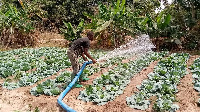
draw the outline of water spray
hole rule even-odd
[[[115,48],[114,50],[109,52],[105,55],[102,57],[98,59],[97,58],[97,62],[102,62],[100,61],[106,60],[110,58],[117,57],[126,57],[135,55],[139,55],[143,54],[142,55],[152,51],[152,48],[156,48],[155,47],[151,41],[149,35],[143,34],[139,36],[138,35],[137,39],[133,40],[131,40],[127,43],[125,45],[121,45],[119,48]]]

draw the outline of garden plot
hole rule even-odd
[[[25,86],[29,86],[34,84],[39,81],[52,75],[57,73],[60,70],[65,69],[71,67],[71,64],[66,54],[67,49],[44,47],[45,48],[33,49],[27,49],[29,48],[15,50],[6,52],[1,52],[0,59],[0,77],[1,77],[6,79],[3,85],[4,88],[11,89],[17,88]],[[99,55],[96,55],[93,57],[98,58],[99,56],[104,54],[103,52],[99,52]],[[81,59],[80,62],[84,62]],[[92,55],[94,55],[93,52]]]
[[[71,73],[73,72],[69,71],[65,70],[66,71],[61,72],[59,76],[56,77],[56,79],[48,79],[40,84],[39,84],[35,87],[30,90],[32,91],[30,91],[32,95],[38,96],[43,94],[51,96],[54,96],[58,95],[70,84],[71,80]],[[83,77],[87,78],[87,77],[92,75],[100,71],[102,66],[105,67],[110,67],[117,64],[121,63],[122,59],[125,59],[121,57],[119,58],[112,58],[105,62],[106,63],[101,63],[98,65],[94,67],[95,66],[88,65],[83,71],[83,72],[80,77],[85,78]],[[99,57],[98,56],[103,54],[99,53],[99,54],[95,56]],[[83,60],[79,60],[80,62]],[[92,54],[94,55],[93,52]]]
[[[77,98],[87,102],[89,102],[90,101],[98,104],[99,105],[103,105],[107,103],[109,101],[113,100],[118,96],[121,94],[123,94],[123,91],[127,85],[128,84],[130,83],[130,79],[137,73],[141,71],[144,67],[148,66],[151,62],[157,60],[161,58],[167,54],[166,52],[161,52],[163,53],[151,53],[140,58],[140,59],[126,63],[119,63],[119,65],[113,69],[110,70],[106,73],[105,73],[93,81],[93,85],[91,85],[87,86],[85,90],[81,91],[79,97]]]
[[[93,77],[93,82],[90,80],[83,83],[84,87],[82,88],[73,88],[66,96],[63,101],[78,112],[96,111],[101,112],[108,111],[116,111],[116,110],[129,112],[136,111],[129,107],[133,107],[139,109],[147,109],[150,103],[154,103],[153,109],[157,111],[170,110],[175,111],[178,107],[176,104],[175,94],[177,91],[176,87],[180,80],[187,72],[185,71],[186,67],[186,63],[189,57],[189,54],[179,53],[174,53],[168,57],[162,58],[168,54],[168,52],[158,53],[152,52],[147,55],[141,56],[134,60],[130,61],[123,61],[130,59],[122,58],[114,58],[106,60],[103,62],[93,65],[89,65],[83,70],[83,75]],[[0,101],[0,111],[6,110],[8,106],[11,107],[9,111],[19,110],[20,111],[33,111],[38,108],[41,112],[52,111],[58,112],[62,111],[61,107],[57,105],[57,100],[58,96],[67,86],[70,82],[70,75],[72,71],[69,69],[65,69],[70,67],[70,63],[66,55],[66,49],[54,48],[41,48],[37,49],[21,49],[14,51],[2,52],[0,60],[5,64],[1,64],[1,69],[6,66],[7,67],[11,62],[15,64],[17,59],[23,60],[29,64],[32,62],[37,63],[34,66],[26,70],[17,69],[23,74],[19,76],[18,80],[15,79],[17,71],[6,77],[1,78],[6,81],[0,85],[5,87],[1,89],[0,96],[2,97],[2,101]],[[26,74],[32,78],[31,74],[38,70],[36,68],[43,68],[39,65],[46,64],[46,65],[43,69],[49,65],[56,72],[48,75],[43,75],[47,73],[38,72],[40,75],[36,77],[42,76],[41,80],[26,85],[22,88],[19,84],[20,79],[24,79],[24,74]],[[152,62],[161,59],[155,68],[153,73],[148,73],[149,80],[144,80],[142,84],[138,87],[140,91],[131,96],[131,94],[137,90],[128,86],[133,85],[137,83],[130,80],[143,74],[150,64]],[[106,54],[105,52],[99,51],[91,52],[94,58],[96,59]],[[63,63],[66,59],[69,65],[58,68],[57,66],[60,59]],[[191,69],[195,69],[194,73],[198,72],[198,67],[195,63],[195,66],[191,66]],[[108,69],[108,72],[99,72],[103,69]],[[18,85],[13,87],[12,83],[16,84]],[[155,101],[151,101],[153,97],[155,97]],[[6,87],[13,90],[4,89]],[[9,55],[8,59],[5,55]],[[48,58],[48,62],[44,60]],[[82,59],[79,63],[83,63]],[[97,74],[94,78],[93,74]],[[1,70],[1,77],[3,72]],[[55,77],[51,75],[56,74]],[[147,77],[145,76],[141,81]],[[127,90],[127,86],[130,88]],[[126,96],[127,100],[127,105],[126,102]]]
[[[200,93],[200,58],[198,58],[198,60],[197,58],[191,66],[190,69],[192,73],[193,81],[194,85],[194,89]],[[200,104],[200,97],[197,103]]]
[[[66,49],[52,48],[41,48],[37,49],[22,49],[16,50],[9,52],[9,54],[13,54],[11,59],[8,56],[8,59],[1,64],[1,77],[6,78],[6,80],[3,85],[5,88],[12,89],[24,86],[29,86],[34,84],[39,81],[56,73],[60,70],[65,68],[69,68],[71,65],[66,55]],[[7,57],[6,55],[2,57],[5,59]],[[11,79],[13,78],[14,80],[10,80],[10,75],[11,77],[12,75]],[[10,66],[10,69],[6,68]]]
[[[189,58],[189,54],[179,54],[176,53],[172,54],[168,57],[163,59],[159,62],[157,66],[155,66],[154,72],[153,72],[148,75],[149,79],[143,81],[141,85],[141,86],[138,87],[140,91],[135,94],[132,96],[127,98],[127,104],[131,106],[130,107],[138,109],[145,110],[149,107],[150,103],[150,100],[147,100],[154,96],[156,97],[155,100],[156,100],[154,103],[154,110],[159,111],[171,111],[171,112],[175,111],[179,109],[179,106],[175,104],[172,103],[176,101],[175,97],[175,93],[178,92],[177,87],[177,85],[182,77],[187,74],[186,67],[186,63]]]
[[[61,71],[60,75],[57,76],[56,79],[48,79],[40,84],[39,84],[35,87],[30,90],[32,91],[30,91],[32,95],[38,96],[43,94],[51,96],[55,96],[60,94],[71,82],[71,73],[73,72],[67,71],[66,70],[62,72]],[[96,68],[92,66],[86,66],[88,67],[84,69],[82,75],[82,77],[86,77],[98,72],[100,69],[101,68]]]
[[[71,64],[66,54],[66,49],[57,48],[51,47],[45,47],[37,49],[27,48],[14,50],[5,52],[1,52],[0,62],[0,77],[5,79],[3,86],[8,89],[12,89],[24,86],[28,86],[32,85],[41,80],[52,75],[57,73],[60,70],[65,69],[71,67]],[[90,54],[95,58],[99,58],[100,56],[105,54],[105,52],[98,51],[97,55],[96,51],[95,51]],[[94,69],[89,66],[88,67],[86,71],[85,69],[85,73],[88,75],[92,75],[87,72],[92,72],[100,70],[99,69],[99,68]],[[109,66],[109,65],[105,63],[101,66]],[[83,63],[83,60],[79,59],[80,63]]]

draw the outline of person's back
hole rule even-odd
[[[71,44],[70,49],[71,50],[73,50],[76,55],[79,56],[80,55],[84,52],[84,48],[88,48],[89,50],[90,45],[90,41],[88,37],[83,37],[85,38],[80,38],[76,40]]]

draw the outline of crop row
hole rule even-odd
[[[192,72],[193,81],[194,85],[194,89],[200,93],[200,58],[197,58],[194,62],[190,67],[191,72]],[[198,103],[200,104],[200,99],[199,97]]]
[[[7,81],[3,83],[4,88],[12,89],[18,87],[27,86],[32,85],[38,81],[43,79],[54,74],[61,69],[67,68],[71,65],[66,55],[66,49],[52,48],[40,48],[38,49],[20,49],[11,51],[7,51],[13,53],[14,53],[15,56],[16,57],[11,60],[4,61],[3,64],[2,66],[1,64],[1,68],[5,68],[6,69],[1,69],[1,76],[5,78],[6,77],[13,76],[14,78],[14,82],[13,82],[10,80],[5,80]],[[8,66],[11,68],[6,68]],[[8,73],[10,74],[5,74]]]
[[[126,99],[128,105],[132,108],[141,109],[141,110],[145,110],[149,107],[150,103],[150,98],[154,104],[153,109],[156,111],[168,111],[172,112],[176,111],[179,107],[178,105],[172,103],[176,101],[175,97],[175,93],[179,90],[177,90],[177,85],[182,77],[187,74],[186,67],[186,63],[189,57],[189,54],[182,53],[178,54],[179,53],[173,53],[175,54],[171,54],[168,58],[164,58],[160,61],[158,63],[155,67],[153,72],[148,74],[148,79],[143,81],[140,87],[139,85],[138,88],[140,91],[131,96]]]
[[[29,86],[45,78],[57,73],[59,70],[67,68],[71,66],[71,64],[66,54],[66,49],[57,48],[53,47],[42,47],[44,48],[32,49],[26,48],[0,52],[0,77],[5,78],[7,80],[3,83],[3,87],[8,89],[12,89],[24,86]],[[105,53],[101,52],[97,52],[100,54],[94,53],[92,51],[92,55],[97,58],[102,55]]]
[[[166,52],[161,52],[163,53],[150,53],[147,55],[143,56],[138,59],[134,61],[131,61],[127,63],[118,63],[118,66],[117,66],[113,69],[110,70],[94,80],[92,85],[87,86],[85,90],[81,91],[79,97],[78,95],[78,99],[88,102],[90,101],[99,104],[97,105],[102,105],[107,103],[107,102],[115,99],[115,97],[121,94],[123,94],[123,92],[125,88],[130,81],[130,80],[136,73],[140,72],[143,68],[148,66],[151,62],[157,60],[161,58],[167,54]]]
[[[54,96],[60,94],[60,92],[61,92],[68,86],[71,81],[71,72],[67,71],[62,71],[64,72],[61,72],[59,76],[56,77],[56,79],[49,79],[43,82],[30,90],[30,93],[33,95],[37,96],[42,95],[42,94],[51,96],[52,95]],[[104,63],[102,63],[98,66],[92,66],[88,65],[83,71],[83,72],[80,77],[84,78],[85,76],[85,78],[89,76],[94,74],[95,73],[99,72],[101,69],[100,67],[105,66],[112,66],[113,64],[117,64],[121,63],[122,59],[123,58],[112,58],[110,59]],[[100,53],[99,55],[101,55]]]
[[[57,75],[56,79],[48,79],[40,84],[39,84],[35,87],[30,90],[30,93],[33,95],[38,96],[43,94],[48,95],[56,95],[61,94],[59,93],[63,90],[60,90],[71,82],[70,73],[71,75],[71,73],[67,71],[62,72],[58,77]]]
[[[70,84],[71,80],[71,72],[67,71],[62,71],[64,72],[61,72],[59,76],[56,77],[56,79],[49,79],[43,82],[30,90],[30,93],[33,95],[37,96],[42,95],[42,94],[52,96],[50,95],[56,96],[54,95],[59,95],[60,93],[61,92]],[[86,77],[93,74],[98,72],[101,69],[97,68],[96,68],[92,66],[88,66],[82,71],[84,72],[80,75],[83,77]]]

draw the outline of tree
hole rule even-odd
[[[185,40],[185,48],[190,49],[200,48],[200,33],[199,35],[200,27],[200,1],[198,0],[175,0],[173,4],[174,5],[175,5],[176,10],[174,11],[174,15],[173,15],[176,20],[177,21],[173,23],[181,27],[180,31],[183,32],[187,32],[184,34]]]

